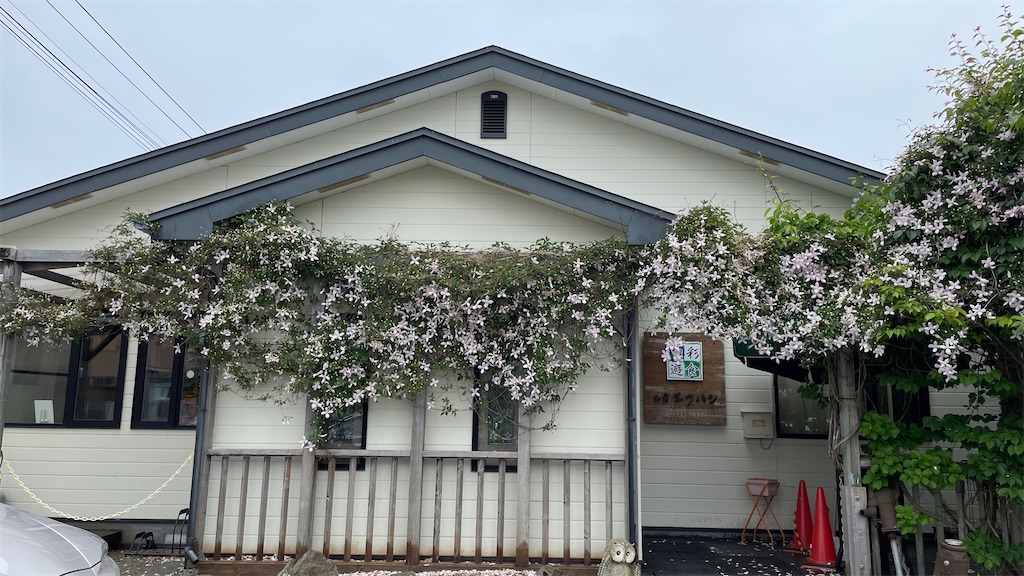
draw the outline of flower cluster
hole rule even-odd
[[[676,217],[667,237],[653,248],[640,273],[642,289],[647,291],[649,304],[662,312],[660,326],[671,331],[698,331],[720,339],[742,339],[762,353],[778,360],[798,360],[813,364],[824,355],[848,346],[872,353],[882,352],[872,339],[880,324],[865,314],[866,304],[877,299],[863,290],[875,251],[848,222],[804,211],[786,203],[778,203],[767,228],[761,235],[749,236],[726,210],[706,203]]]
[[[62,318],[112,317],[139,338],[181,342],[199,351],[228,376],[234,386],[260,398],[281,400],[306,394],[319,418],[327,418],[341,407],[380,397],[408,397],[428,388],[476,399],[484,389],[497,386],[529,409],[540,412],[543,404],[557,404],[589,367],[609,367],[607,353],[621,345],[623,312],[630,306],[638,251],[618,239],[579,245],[542,240],[521,251],[500,244],[479,252],[452,246],[412,246],[389,238],[372,245],[321,237],[315,229],[298,221],[286,204],[270,204],[231,221],[201,241],[190,244],[153,241],[137,232],[133,222],[125,222],[95,254],[91,287],[84,297],[69,304],[16,305],[1,317],[6,331],[60,340],[81,327],[57,321]],[[451,409],[451,394],[438,394]]]

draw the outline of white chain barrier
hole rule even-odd
[[[178,468],[161,486],[137,503],[118,512],[104,516],[92,517],[75,516],[56,509],[42,500],[25,484],[13,469],[8,459],[4,458],[3,463],[11,475],[28,495],[39,504],[51,512],[60,517],[78,521],[91,522],[103,521],[116,518],[136,509],[157,495],[172,482],[193,459],[194,454],[190,452],[184,461]]]

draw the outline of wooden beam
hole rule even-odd
[[[62,274],[53,271],[48,269],[40,269],[36,270],[24,270],[24,273],[35,277],[68,286],[78,288],[84,287],[87,283],[81,280]]]
[[[90,251],[77,250],[49,250],[19,249],[15,250],[11,249],[13,252],[13,260],[23,263],[41,263],[52,264],[52,267],[58,267],[81,263],[90,262],[94,260]]]
[[[14,335],[5,333],[0,335],[0,452],[3,447],[3,431],[6,420],[6,412],[7,394],[13,380],[13,365],[15,358]],[[0,265],[0,272],[1,278],[0,291],[7,293],[12,292],[20,286],[21,278],[21,264],[11,260],[1,260]]]

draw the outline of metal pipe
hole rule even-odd
[[[201,509],[198,500],[206,462],[205,451],[207,430],[206,424],[209,399],[212,395],[210,373],[210,362],[204,358],[200,378],[200,392],[197,405],[193,465],[190,492],[186,541],[189,545],[186,549],[194,553],[193,546],[203,549],[201,542],[194,542],[196,535],[197,512]],[[203,347],[203,339],[201,338],[199,347]]]
[[[636,327],[636,300],[627,311],[625,317],[626,394],[626,421],[627,425],[626,456],[628,535],[629,541],[638,544],[638,550],[642,549],[639,539],[639,500],[638,491],[639,479],[637,414],[636,371],[635,359]]]

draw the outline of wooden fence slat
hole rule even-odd
[[[486,459],[479,459],[477,462],[477,491],[476,514],[476,531],[475,554],[475,562],[479,564],[482,560],[483,532],[483,527],[484,519],[483,515],[484,475],[486,463]]]
[[[264,456],[263,461],[263,472],[261,488],[260,511],[258,527],[258,534],[256,560],[262,560],[264,556],[268,503],[269,479],[271,467],[271,456]]]
[[[292,456],[286,456],[284,462],[284,467],[282,479],[282,499],[280,517],[279,542],[277,558],[282,560],[285,555],[287,539],[287,530],[288,510],[291,480]]]
[[[504,557],[503,551],[505,512],[505,487],[507,460],[503,457],[499,462],[498,482],[497,493],[496,544],[496,560],[499,565],[503,563]]]
[[[357,458],[350,457],[348,463],[348,477],[347,500],[345,527],[344,558],[346,562],[351,560],[353,540],[352,539],[354,519],[355,487],[356,482]]]
[[[584,566],[590,566],[592,549],[591,542],[591,515],[591,462],[587,460],[583,462],[583,471],[584,479],[583,483],[584,497],[583,507],[584,519],[583,529],[584,549]]]
[[[569,565],[571,561],[570,548],[571,535],[570,526],[570,500],[571,496],[570,485],[570,467],[571,461],[563,460],[563,497],[564,501],[563,508],[563,564]]]
[[[246,508],[248,481],[250,466],[250,455],[243,457],[243,468],[240,488],[238,520],[237,526],[235,558],[240,560],[243,554],[244,527],[246,516]]]
[[[455,514],[454,539],[453,560],[456,563],[461,562],[461,548],[464,490],[464,459],[459,457],[456,461],[456,481]]]
[[[325,497],[324,538],[323,547],[322,551],[325,556],[330,557],[331,551],[331,546],[333,515],[333,507],[336,471],[336,459],[333,455],[327,458],[327,477]]]
[[[368,500],[366,526],[366,540],[364,554],[364,559],[367,563],[372,560],[374,522],[375,518],[376,486],[377,464],[377,457],[369,457],[368,494],[367,498]]]
[[[221,474],[218,499],[217,519],[216,524],[214,555],[214,560],[220,560],[222,555],[223,537],[227,488],[227,482],[229,466],[229,457],[224,455],[221,459]]]
[[[541,564],[546,565],[549,561],[550,519],[550,460],[546,459],[542,461],[542,541]]]
[[[604,538],[605,542],[610,541],[613,537],[613,470],[611,461],[605,461],[606,476],[605,481],[606,486],[605,495],[605,513],[606,517],[605,524],[605,533]]]
[[[390,562],[394,561],[395,536],[397,497],[398,467],[398,459],[394,457],[390,457],[390,482],[388,529],[388,535],[386,557],[386,561]]]
[[[435,461],[435,478],[434,511],[431,558],[433,562],[438,562],[439,558],[441,522],[442,493],[443,471],[443,459],[437,458]]]

